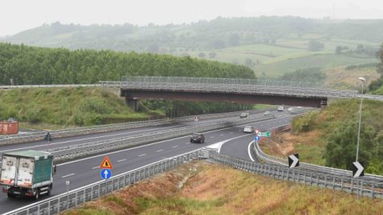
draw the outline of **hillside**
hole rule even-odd
[[[383,20],[342,20],[308,19],[296,17],[244,17],[242,18],[219,18],[209,21],[202,21],[190,24],[157,26],[159,25],[137,26],[129,24],[119,25],[93,25],[89,26],[73,25],[67,25],[56,23],[45,25],[19,33],[3,40],[13,43],[22,43],[35,46],[56,47],[63,47],[71,49],[87,48],[102,50],[107,49],[122,51],[130,51],[168,54],[176,56],[188,56],[244,65],[254,70],[257,76],[267,78],[278,78],[284,74],[298,70],[315,67],[319,67],[324,74],[329,74],[328,70],[334,67],[344,67],[352,65],[374,64],[378,62],[375,56],[383,37]],[[353,84],[340,82],[341,88],[352,88]],[[333,76],[329,76],[324,83],[333,81]]]
[[[41,84],[64,83],[72,84],[83,83],[96,83],[103,80],[121,80],[123,77],[131,75],[164,76],[185,76],[208,77],[226,77],[255,78],[252,70],[244,66],[235,65],[211,61],[194,59],[189,57],[176,57],[168,55],[125,53],[110,51],[78,50],[72,51],[65,49],[39,48],[20,45],[15,45],[0,43],[0,84],[10,84],[10,82],[17,84]]]
[[[138,183],[92,202],[86,203],[78,208],[62,213],[66,215],[83,215],[88,214],[101,215],[132,215],[136,214],[143,215],[165,214],[180,215],[209,215],[218,214],[223,215],[286,214],[379,214],[383,209],[383,201],[379,199],[374,199],[358,197],[346,193],[302,185],[297,183],[281,181],[262,176],[255,175],[220,165],[200,161],[187,164],[169,172]]]
[[[161,112],[145,112],[137,113],[132,111],[128,106],[124,104],[124,100],[118,96],[116,92],[102,89],[80,88],[67,88],[63,89],[53,88],[46,88],[42,89],[30,89],[0,90],[0,119],[15,118],[23,122],[22,127],[40,127],[56,125],[57,126],[89,125],[128,121],[143,120],[157,116],[161,116]]]
[[[261,146],[267,153],[285,158],[288,155],[294,152],[299,153],[302,161],[317,164],[346,169],[351,169],[353,160],[355,161],[356,148],[358,125],[358,113],[360,100],[339,100],[331,102],[329,106],[319,111],[315,111],[296,118],[292,124],[292,132],[277,135],[270,140],[264,140]],[[383,107],[383,102],[365,100],[363,105],[359,160],[366,166],[366,172],[383,175],[383,164],[381,159],[383,156],[383,120],[382,122],[383,115],[382,111]]]

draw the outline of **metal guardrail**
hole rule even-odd
[[[343,191],[361,196],[365,196],[375,198],[383,198],[383,190],[379,188],[383,186],[381,183],[371,183],[345,176],[335,176],[329,173],[318,173],[296,169],[291,169],[285,166],[252,162],[220,154],[215,151],[202,148],[183,154],[158,161],[113,177],[108,180],[96,182],[92,184],[34,203],[7,213],[5,215],[49,215],[58,214],[63,211],[80,205],[84,203],[98,198],[117,190],[135,183],[159,173],[162,173],[187,162],[197,159],[207,159],[242,170],[282,180],[290,181],[307,185]]]
[[[14,89],[31,88],[69,88],[86,87],[102,87],[102,85],[100,84],[51,84],[47,85],[0,85],[0,89]]]
[[[320,173],[313,171],[304,170],[297,168],[290,169],[288,166],[253,162],[231,157],[226,155],[219,154],[216,152],[209,152],[209,158],[215,161],[243,170],[254,173],[272,177],[278,179],[302,183],[308,185],[315,186],[348,192],[362,196],[365,196],[375,198],[383,198],[383,183],[370,182],[360,179],[356,179],[351,176],[342,176],[334,175],[331,173]]]
[[[170,120],[169,119],[149,120],[132,122],[122,123],[118,123],[105,125],[101,125],[85,127],[80,127],[49,131],[52,138],[61,138],[77,136],[89,134],[102,133],[121,130],[136,128],[140,128],[150,126],[169,125],[174,121],[179,122],[190,121],[194,119],[194,116],[198,116],[199,119],[203,120],[212,119],[235,116],[239,116],[240,113],[245,111],[237,111],[233,112],[219,113],[209,114],[205,114],[189,116],[181,117]],[[44,140],[44,138],[47,133],[47,130],[42,132],[35,132],[31,134],[12,135],[0,137],[0,145],[6,145]],[[259,113],[265,110],[250,110],[245,112]]]
[[[58,214],[65,210],[72,208],[89,201],[99,198],[112,192],[135,183],[159,173],[162,173],[192,160],[208,157],[208,151],[199,149],[194,151],[158,161],[113,177],[107,180],[101,181],[52,197],[10,212],[6,213],[8,215],[49,215]]]

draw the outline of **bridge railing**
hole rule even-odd
[[[217,78],[203,78],[181,77],[160,77],[154,76],[150,77],[138,76],[124,78],[122,82],[114,81],[110,81],[100,82],[100,84],[106,87],[116,87],[118,86],[123,89],[140,89],[153,90],[176,91],[210,92],[243,93],[249,94],[278,95],[282,95],[302,97],[319,97],[350,98],[354,98],[358,96],[357,91],[351,90],[336,90],[317,87],[313,83],[286,81],[274,81],[251,79],[239,79]]]

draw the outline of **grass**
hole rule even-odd
[[[265,73],[268,77],[276,77],[284,73],[291,72],[300,69],[318,67],[322,69],[322,70],[340,66],[360,64],[377,62],[377,60],[373,58],[360,58],[352,57],[344,55],[326,54],[313,54],[313,55],[296,58],[293,58],[269,64],[264,64],[260,65],[255,68],[255,73],[258,75]]]
[[[87,125],[101,124],[139,120],[143,120],[148,118],[150,114],[133,112],[124,102],[125,101],[112,91],[96,88],[67,88],[63,89],[55,88],[46,88],[44,89],[26,89],[4,90],[0,91],[0,119],[14,118],[22,122],[20,126],[30,128],[43,128],[47,127],[54,128],[69,127]]]
[[[159,175],[92,202],[87,203],[81,207],[64,212],[65,215],[73,215],[88,214],[94,211],[100,213],[106,211],[110,214],[116,214],[163,215],[237,215],[268,214],[356,214],[379,214],[383,209],[383,200],[360,197],[346,193],[302,185],[297,183],[275,180],[271,178],[252,174],[220,165],[199,161],[184,165],[168,173]],[[187,179],[185,185],[180,187],[178,184]]]
[[[376,68],[376,66],[372,66],[361,68],[347,69],[343,66],[339,67],[331,68],[325,71],[326,74],[326,78],[325,85],[333,88],[342,89],[356,89],[360,88],[360,81],[358,81],[358,77],[362,76],[366,78],[368,82],[367,84],[368,84],[372,81],[377,79],[381,76],[377,73]]]
[[[277,40],[275,44],[258,44],[242,45],[220,49],[212,50],[204,50],[187,52],[192,56],[197,57],[202,52],[207,55],[211,52],[215,52],[216,56],[213,60],[246,65],[252,68],[257,76],[263,78],[276,78],[288,72],[293,72],[299,69],[318,67],[330,74],[328,80],[331,84],[341,88],[351,87],[346,79],[345,83],[336,77],[344,75],[343,70],[337,68],[349,65],[354,65],[378,62],[374,57],[366,57],[343,55],[338,55],[334,54],[335,50],[337,46],[347,46],[353,50],[360,44],[367,46],[378,47],[380,44],[366,41],[349,40],[330,38],[317,34],[305,34],[303,35],[285,35],[285,37]],[[323,43],[324,49],[316,52],[312,52],[307,49],[307,44],[312,38]],[[245,62],[249,59],[253,62],[253,65],[249,65]],[[376,75],[371,75],[372,80],[376,78]],[[340,81],[342,83],[335,83]],[[342,74],[337,74],[339,72]]]

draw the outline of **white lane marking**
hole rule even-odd
[[[118,163],[121,162],[128,160],[126,159],[122,159],[117,161]]]
[[[138,157],[141,157],[146,156],[146,153],[145,153],[138,155]]]
[[[62,178],[66,178],[72,176],[76,175],[74,174],[76,173],[70,173],[70,174],[62,176]]]
[[[255,161],[252,156],[251,153],[251,146],[253,142],[254,144],[254,141],[253,141],[249,143],[248,148],[248,153],[250,159],[252,159],[250,160],[254,162]]]
[[[158,149],[160,150],[156,150],[156,152],[162,152],[164,150],[162,149]]]
[[[235,137],[222,141],[212,144],[208,146],[207,147],[207,148],[216,149],[219,154],[223,145],[224,144],[235,139],[241,138],[247,136],[251,135],[250,134],[246,134],[244,135],[243,135]]]
[[[92,167],[92,169],[99,169],[99,166],[94,166],[96,167]]]
[[[155,128],[153,129],[148,129],[137,131],[128,132],[119,134],[114,134],[104,135],[100,136],[83,138],[64,141],[52,143],[48,143],[37,145],[24,147],[16,148],[9,149],[1,151],[0,152],[5,152],[18,150],[23,149],[27,149],[36,148],[44,146],[51,146],[60,144],[71,143],[79,142],[85,140],[91,140],[100,138],[109,137],[113,136],[114,137],[118,136],[130,135],[135,133],[144,132],[155,130],[161,130],[161,128]],[[124,130],[119,130],[122,131]],[[130,136],[126,136],[128,137]]]
[[[172,148],[177,148],[178,146],[179,145],[176,145],[172,146]]]
[[[76,160],[65,162],[66,163],[57,164],[57,166],[61,166],[79,162],[86,160],[93,159],[93,158],[102,157],[106,155],[110,155],[133,150],[141,148],[148,147],[170,141],[184,138],[189,137],[189,135],[185,135],[187,136],[178,137],[161,141],[152,143],[130,148],[125,149],[117,151],[105,153],[103,154],[91,156],[84,158]],[[216,132],[231,129],[229,128],[221,128],[223,129],[214,130],[206,132],[205,133],[205,134],[212,133]],[[269,120],[274,120],[272,119],[271,119]],[[185,144],[190,144],[188,143],[187,143]],[[288,118],[287,116],[286,118]],[[212,143],[211,145],[213,145]]]

